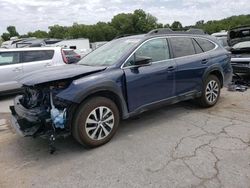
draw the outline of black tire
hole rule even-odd
[[[119,111],[115,103],[111,100],[107,98],[103,97],[93,97],[82,103],[78,108],[75,115],[72,130],[73,137],[81,144],[86,147],[89,148],[97,147],[109,142],[116,132],[118,127],[120,118]],[[102,111],[105,116],[106,117],[111,116],[112,120],[107,121],[107,120],[101,121],[103,120],[98,120],[99,123],[87,123],[87,120],[92,122],[92,120],[97,119],[95,120],[100,119],[100,111]],[[97,137],[105,135],[105,131],[107,131],[109,130],[109,134],[108,134],[103,138],[99,140],[100,139],[95,137]],[[112,112],[105,115],[105,109],[107,113],[109,109]],[[87,128],[93,129],[93,130],[86,131]],[[112,129],[109,129],[112,126],[107,126],[112,124],[113,125]],[[93,136],[96,138],[91,138],[91,136]],[[107,125],[105,121],[109,122],[108,123]],[[100,110],[103,108],[104,106],[104,110]],[[94,131],[97,130],[96,134]],[[99,127],[95,129],[94,127]]]
[[[197,99],[199,104],[200,104],[200,106],[207,108],[214,106],[218,101],[220,96],[221,84],[217,76],[213,75],[209,75],[206,80],[203,86],[202,92],[202,96],[201,97]],[[211,95],[213,96],[209,98],[209,96],[212,94],[206,94],[207,91],[209,91],[209,84],[211,84],[212,83],[216,83],[217,87],[218,87],[217,96],[216,98],[215,95],[216,93],[214,89],[214,94]],[[213,100],[210,99],[213,97]]]

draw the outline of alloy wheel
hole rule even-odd
[[[219,87],[218,83],[214,80],[211,80],[207,85],[206,89],[206,93],[205,93],[207,101],[210,103],[214,103],[217,99],[219,94]]]
[[[114,115],[111,109],[107,107],[103,106],[102,106],[95,108],[88,116],[86,120],[85,127],[86,132],[89,138],[93,139],[94,140],[101,140],[106,137],[110,134],[113,128],[114,124]]]

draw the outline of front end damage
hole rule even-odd
[[[41,137],[50,139],[51,152],[55,151],[53,145],[54,141],[57,137],[64,136],[64,137],[70,134],[70,127],[69,118],[70,111],[73,105],[71,102],[63,100],[55,96],[59,93],[69,85],[69,84],[65,82],[55,83],[48,85],[41,85],[29,87],[25,86],[25,90],[23,95],[17,96],[14,100],[14,106],[9,106],[12,114],[11,119],[11,125],[20,135],[24,136]]]

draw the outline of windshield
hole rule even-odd
[[[115,64],[127,51],[137,45],[140,40],[141,39],[135,38],[122,38],[124,39],[120,39],[114,40],[100,47],[86,56],[80,61],[77,63],[79,64],[91,66],[109,66]]]
[[[250,41],[246,41],[238,43],[233,46],[234,49],[249,48],[250,48]]]

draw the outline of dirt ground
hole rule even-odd
[[[229,92],[224,89],[219,102],[215,107],[208,109],[202,109],[190,102],[185,102],[144,113],[137,118],[130,119],[122,122],[116,135],[107,145],[91,150],[86,150],[71,137],[57,140],[56,145],[58,150],[52,156],[48,151],[48,141],[40,139],[24,138],[19,136],[10,129],[8,121],[8,106],[12,101],[8,98],[0,99],[0,109],[4,109],[0,115],[0,187],[92,187],[188,187],[200,187],[215,188],[219,187],[234,188],[250,188],[250,91],[242,92]]]

